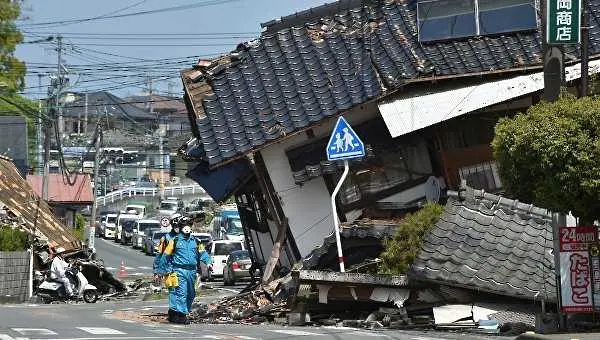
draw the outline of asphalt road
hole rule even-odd
[[[152,269],[153,257],[145,255],[141,250],[115,243],[114,241],[96,237],[95,240],[95,246],[97,254],[97,259],[102,259],[107,270],[114,274],[118,274],[121,264],[124,263],[126,273],[128,277],[143,276],[152,276]]]
[[[196,324],[184,326],[153,322],[142,322],[120,317],[123,313],[142,313],[165,312],[167,306],[165,300],[153,302],[108,302],[92,304],[22,305],[12,305],[0,307],[0,340],[50,339],[55,340],[102,340],[106,339],[143,340],[172,338],[187,339],[238,339],[250,340],[265,339],[269,340],[292,339],[318,339],[322,340],[339,339],[378,339],[421,340],[475,340],[508,339],[504,338],[459,333],[387,330],[383,331],[337,327],[290,327],[267,324],[258,325]],[[213,295],[199,300],[205,302],[211,301],[217,297]]]

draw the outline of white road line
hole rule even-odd
[[[114,270],[117,268],[113,267],[105,267],[106,270]]]
[[[136,323],[136,322],[135,320],[121,319],[122,322],[129,323]]]
[[[137,268],[135,267],[127,267],[126,265],[125,269],[128,270],[134,270]]]
[[[410,339],[415,340],[447,340],[444,338],[437,338],[421,337],[414,337]]]
[[[269,331],[273,332],[290,335],[299,336],[323,336],[323,334],[296,330],[271,330]]]
[[[34,335],[38,336],[53,335],[57,335],[57,333],[48,329],[38,328],[12,328],[12,330],[21,334],[22,335]]]
[[[10,336],[6,334],[0,334],[0,340],[16,340]]]
[[[85,332],[95,335],[123,335],[127,333],[125,333],[111,328],[99,327],[76,327],[79,329]]]
[[[384,334],[380,334],[363,331],[353,331],[355,332],[351,332],[350,335],[354,335],[366,337],[388,337],[388,336]]]
[[[141,266],[139,267],[137,268],[139,269],[146,270],[150,270],[153,268],[146,266]]]
[[[153,329],[149,330],[149,331],[161,334],[171,334],[175,333],[180,334],[195,334],[192,332],[190,332],[177,329],[170,329],[160,328],[158,329]]]

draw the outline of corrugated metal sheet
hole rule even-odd
[[[474,111],[544,89],[543,71],[533,74],[515,77],[508,79],[468,86],[432,93],[413,94],[409,97],[389,98],[379,101],[378,106],[381,114],[392,137],[397,137]],[[580,64],[565,68],[565,79],[569,81],[580,78]],[[600,73],[600,60],[590,62],[590,74]]]
[[[0,157],[0,203],[6,207],[21,223],[23,229],[29,233],[33,233],[41,239],[46,241],[52,246],[60,246],[64,248],[68,251],[81,248],[81,243],[72,233],[69,227],[63,224],[51,211],[47,203],[39,198],[35,193],[26,180],[22,178],[14,164],[8,158]]]

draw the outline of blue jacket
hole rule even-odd
[[[200,262],[207,264],[213,263],[210,256],[204,248],[203,244],[199,242],[193,237],[186,238],[181,234],[180,234],[169,241],[164,251],[165,258],[164,265],[165,273],[169,273],[174,272],[174,268],[192,269],[196,270]]]

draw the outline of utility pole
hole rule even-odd
[[[44,165],[43,154],[42,132],[43,128],[42,121],[42,100],[41,96],[42,92],[42,74],[38,74],[38,87],[40,94],[40,98],[38,102],[38,113],[37,122],[36,137],[37,155],[36,160],[37,158],[37,163],[36,174],[41,175],[43,174]]]
[[[95,134],[95,148],[94,171],[94,187],[92,212],[91,217],[88,244],[88,248],[92,249],[92,252],[95,253],[95,246],[94,242],[95,238],[95,226],[97,211],[97,195],[99,184],[99,173],[100,151],[102,144],[102,130],[100,122],[100,115],[98,117]]]
[[[57,80],[56,103],[56,109],[58,113],[58,126],[59,134],[58,138],[62,138],[64,130],[64,126],[63,122],[62,111],[60,107],[60,98],[62,87],[62,78],[61,74],[62,62],[62,36],[58,35],[57,40],[57,54],[58,58],[57,65]],[[57,145],[60,145],[60,141],[57,141]]]
[[[589,0],[582,0],[582,12],[581,35],[581,82],[580,97],[584,97],[588,95],[588,81],[589,77],[588,72],[589,48],[589,32],[590,28],[589,17]]]
[[[48,120],[48,121],[44,123],[45,136],[44,137],[44,163],[43,174],[42,197],[43,200],[48,201],[48,193],[49,171],[50,144],[50,136],[52,125],[52,120]]]
[[[88,93],[85,93],[85,102],[84,121],[84,126],[83,131],[84,129],[84,135],[87,135],[88,121]]]

